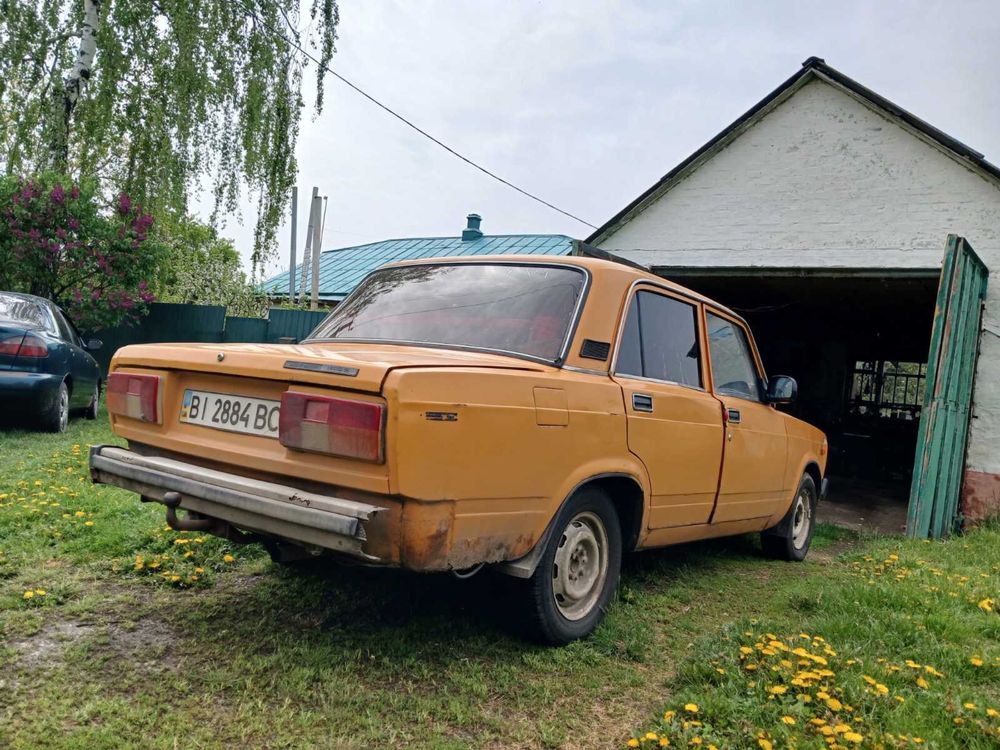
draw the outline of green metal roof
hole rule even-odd
[[[472,240],[464,240],[460,237],[418,238],[388,240],[359,246],[328,250],[321,253],[319,276],[319,298],[326,301],[339,301],[346,297],[368,273],[387,263],[419,258],[494,255],[568,255],[573,251],[575,240],[565,235],[500,235],[482,237]],[[288,296],[288,271],[262,282],[260,289],[271,296]],[[296,270],[296,279],[300,279],[301,269],[300,265]],[[307,281],[306,293],[309,294],[311,282]]]

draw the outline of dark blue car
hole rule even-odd
[[[88,351],[101,347],[99,339],[84,342],[76,328],[58,306],[48,300],[27,294],[0,292],[0,411],[1,415],[27,418],[32,425],[47,431],[61,432],[66,430],[70,413],[78,410],[91,420],[97,416],[101,386],[100,368]]]

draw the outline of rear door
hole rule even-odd
[[[714,505],[721,465],[723,436],[721,411],[718,401],[707,392],[703,344],[701,340],[698,304],[655,287],[639,286],[631,296],[616,358],[613,376],[623,389],[628,423],[628,447],[646,466],[652,489],[648,528],[658,528],[708,523]]]
[[[786,497],[784,483],[787,442],[784,417],[764,401],[762,389],[763,376],[747,330],[742,322],[721,312],[708,309],[706,319],[714,393],[724,407],[725,425],[724,459],[717,503],[712,519],[713,523],[766,517],[772,515]]]
[[[51,311],[58,330],[58,336],[64,344],[66,349],[66,364],[73,381],[73,387],[71,395],[71,406],[76,407],[85,407],[90,405],[97,379],[97,372],[92,359],[82,348],[83,344],[73,327],[58,308],[53,306]]]

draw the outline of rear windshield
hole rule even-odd
[[[42,307],[33,301],[20,296],[0,293],[0,321],[15,322],[31,327],[46,328],[48,324],[48,319]]]
[[[316,328],[310,339],[346,339],[431,344],[509,352],[555,362],[560,357],[586,282],[585,273],[579,269],[539,265],[485,264],[405,265],[379,270],[367,277],[353,294]]]

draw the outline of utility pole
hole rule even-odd
[[[310,253],[314,231],[314,223],[316,219],[315,204],[318,194],[318,187],[312,187],[312,198],[310,202],[310,210],[309,219],[306,236],[306,243],[301,270],[298,300],[303,301],[306,299],[306,287],[309,264]]]
[[[323,207],[324,199],[316,195],[313,200],[316,218],[313,225],[314,233],[312,244],[312,270],[311,299],[310,310],[318,310],[319,280],[319,271],[324,215]]]
[[[289,302],[294,304],[295,300],[296,250],[297,252],[297,208],[298,190],[297,186],[293,186],[291,197],[291,226],[290,249],[290,264],[288,290],[289,298]]]

